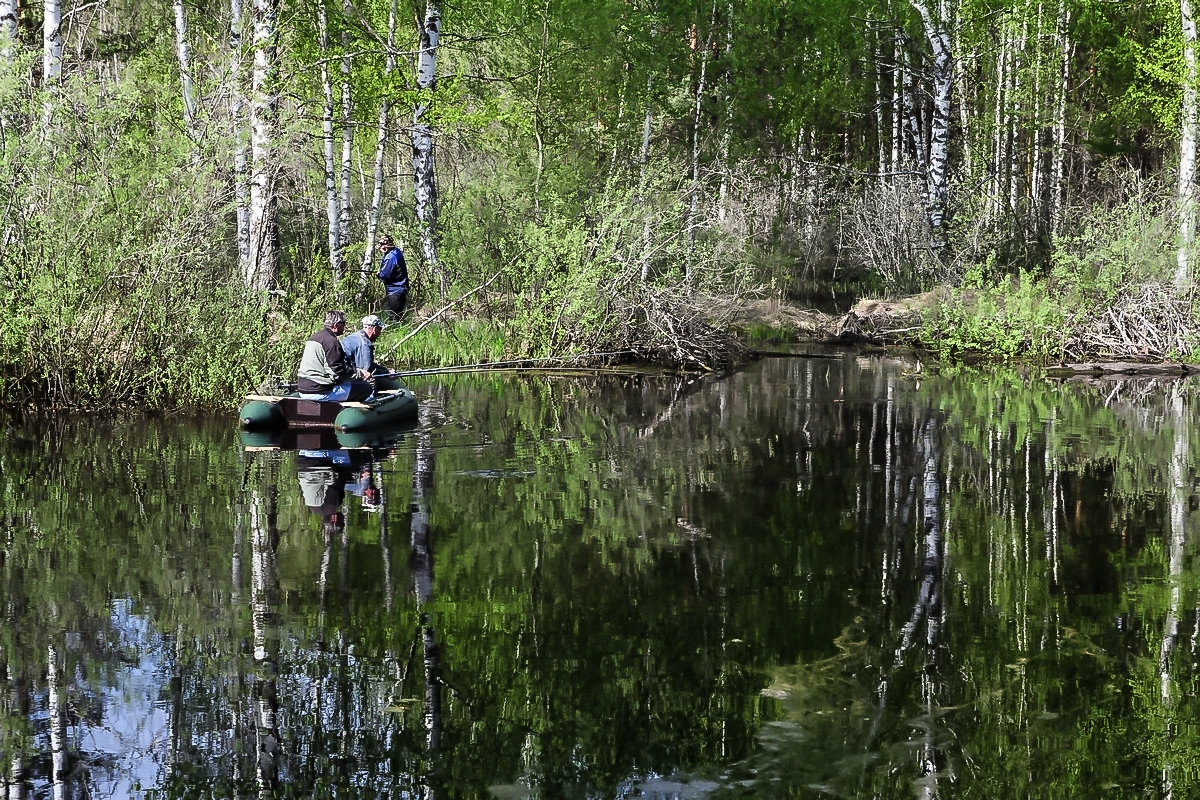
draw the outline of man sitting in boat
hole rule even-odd
[[[344,352],[338,338],[345,328],[346,318],[344,311],[330,311],[325,314],[324,327],[307,339],[299,365],[297,375],[298,391],[303,399],[327,402],[338,402],[372,399],[374,390],[369,371],[356,368]]]
[[[372,314],[362,318],[362,329],[342,338],[341,345],[347,356],[357,369],[364,370],[374,378],[376,390],[401,388],[399,382],[393,378],[380,376],[391,371],[373,360],[374,343],[384,329],[384,323],[378,315]]]

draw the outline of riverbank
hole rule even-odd
[[[1156,283],[1123,291],[1106,304],[1080,304],[1073,308],[1063,298],[1035,297],[1036,289],[1015,287],[1010,296],[997,300],[997,292],[942,287],[906,297],[861,299],[845,314],[829,314],[773,300],[742,300],[729,303],[723,314],[734,329],[762,336],[765,330],[784,340],[833,344],[912,348],[930,352],[945,360],[1025,362],[1061,375],[1111,373],[1158,375],[1182,375],[1200,372],[1200,325],[1193,296]]]

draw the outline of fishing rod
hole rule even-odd
[[[377,373],[372,377],[409,377],[436,374],[445,374],[458,372],[481,371],[488,371],[510,366],[515,368],[528,367],[535,364],[550,362],[567,362],[593,358],[635,354],[634,350],[620,350],[614,351],[580,354],[575,356],[561,356],[538,358],[515,359],[506,361],[478,362],[474,364],[439,367],[408,371],[396,371],[385,373]]]

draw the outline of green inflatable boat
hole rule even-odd
[[[289,428],[312,428],[329,427],[341,432],[373,431],[414,419],[417,414],[417,400],[408,388],[378,390],[371,401],[321,402],[303,399],[295,392],[279,395],[247,395],[239,413],[240,428],[249,431],[262,431]]]

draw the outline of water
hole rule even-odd
[[[0,452],[4,552],[0,582],[0,760],[8,797],[706,797],[1194,797],[1200,790],[1197,664],[1200,660],[1196,384],[1176,381],[1056,382],[1001,370],[935,369],[911,359],[836,354],[766,361],[722,380],[473,376],[416,383],[422,421],[375,448],[335,438],[270,441],[239,437],[232,420],[9,420]]]

